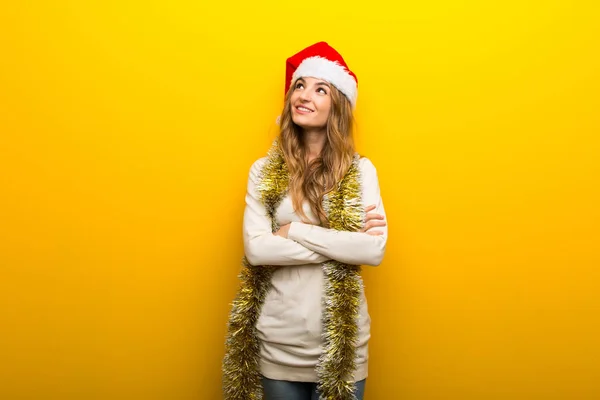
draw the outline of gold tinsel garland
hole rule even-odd
[[[316,369],[319,380],[318,385],[321,400],[355,400],[353,375],[355,368],[356,346],[358,335],[357,324],[362,286],[360,275],[360,266],[346,264],[333,260],[322,263],[325,280],[322,314],[324,347]],[[266,295],[271,285],[271,277],[275,266],[251,266],[244,256],[242,271],[240,275],[241,286],[233,303],[228,326],[225,357],[223,363],[223,382],[224,400],[259,400],[263,398],[262,383],[259,365],[260,355],[260,344],[255,327]],[[336,189],[324,196],[323,203],[331,230],[358,231],[363,225],[365,214],[361,198],[361,188],[358,164],[359,156],[355,155],[349,170]],[[273,232],[277,231],[276,209],[287,193],[289,180],[289,173],[276,141],[269,152],[268,160],[261,172],[257,190],[271,220]]]

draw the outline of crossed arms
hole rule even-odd
[[[243,234],[245,254],[251,265],[275,265],[282,266],[306,264],[319,264],[328,260],[336,260],[347,264],[376,266],[380,264],[384,255],[387,239],[387,225],[374,226],[359,232],[339,231],[300,222],[291,222],[286,235],[274,234],[271,230],[271,222],[256,190],[259,173],[267,158],[261,158],[252,165],[249,175],[243,223]],[[378,215],[385,221],[385,211],[382,202],[376,169],[369,159],[363,158],[358,162],[361,173],[362,197],[364,205],[374,205],[371,216]],[[373,217],[374,221],[380,217]]]

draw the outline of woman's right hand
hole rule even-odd
[[[382,226],[386,226],[386,222],[384,220],[384,216],[380,214],[374,213],[368,213],[377,207],[374,205],[370,205],[365,208],[366,215],[365,222],[365,226],[359,231],[375,236],[382,235],[384,231],[373,230],[375,231],[365,232],[373,227]]]

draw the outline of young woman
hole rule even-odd
[[[357,95],[357,78],[348,68],[341,55],[325,42],[318,42],[287,59],[285,104],[280,121],[280,133],[267,156],[256,161],[250,168],[243,225],[245,255],[241,278],[242,283],[231,312],[224,364],[224,394],[226,399],[305,400],[341,400],[362,399],[367,375],[370,320],[360,274],[360,265],[379,265],[383,257],[387,239],[387,226],[375,167],[370,160],[356,155],[352,138],[353,110]]]

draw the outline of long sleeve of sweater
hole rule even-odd
[[[360,232],[353,232],[339,231],[299,222],[292,222],[288,234],[288,238],[311,250],[319,253],[327,257],[347,264],[376,266],[380,264],[383,258],[386,246],[388,232],[386,215],[381,197],[380,190],[376,168],[369,159],[363,157],[360,161],[363,205],[367,206],[375,204],[376,208],[372,212],[384,215],[385,226],[372,228],[368,231],[375,230],[382,231],[383,235],[375,236]]]
[[[267,158],[261,158],[254,163],[250,170],[247,188],[246,203],[243,220],[243,236],[245,255],[251,265],[278,265],[282,266],[308,264],[318,264],[330,259],[330,258],[307,248],[296,241],[273,234],[271,230],[271,221],[256,189],[261,169]]]

